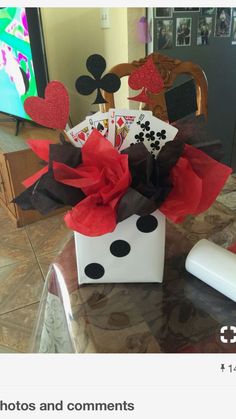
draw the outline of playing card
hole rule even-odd
[[[108,137],[109,141],[113,144],[113,146],[119,150],[124,142],[125,139],[135,119],[140,116],[141,112],[140,110],[115,109],[110,109],[109,114]],[[152,116],[152,111],[143,111],[142,113]]]
[[[153,116],[147,115],[143,112],[135,121],[128,134],[125,143],[122,145],[120,151],[128,147],[132,144],[139,142],[143,142],[146,147],[151,154],[155,157],[157,156],[163,146],[169,141],[173,140],[177,133],[178,129],[172,126]]]
[[[85,120],[69,130],[66,133],[67,136],[71,142],[75,147],[82,147],[83,145],[86,141],[90,133],[88,125],[88,122]]]
[[[92,129],[95,128],[106,138],[108,138],[108,112],[105,113],[99,112],[96,113],[90,116],[86,117],[86,120],[88,124],[89,129],[90,133]]]

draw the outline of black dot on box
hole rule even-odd
[[[137,220],[136,225],[139,231],[145,233],[149,233],[154,231],[158,226],[158,222],[156,218],[152,215],[145,215],[147,216],[142,216]]]
[[[119,257],[123,257],[128,255],[131,249],[129,243],[123,240],[117,240],[113,242],[110,247],[110,252],[111,252],[113,256]]]
[[[104,267],[100,264],[96,263],[90,263],[92,264],[88,264],[85,268],[84,271],[87,277],[88,277],[95,280],[99,279],[104,275],[105,271]]]

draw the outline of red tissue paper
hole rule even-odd
[[[34,153],[41,159],[47,162],[49,162],[49,145],[52,144],[53,144],[53,142],[49,140],[44,140],[44,139],[42,140],[27,140],[27,143]]]
[[[231,168],[213,159],[200,150],[189,145],[185,144],[183,155],[178,160],[176,165],[172,168],[170,177],[173,187],[163,204],[161,205],[160,210],[167,218],[176,223],[182,222],[187,215],[197,215],[209,208],[215,200],[225,183],[228,177],[232,172]]]
[[[45,98],[35,97],[29,97],[25,100],[24,104],[24,108],[27,114],[37,123],[46,127],[51,128],[64,130],[66,126],[68,120],[69,114],[69,96],[67,91],[64,85],[58,81],[53,81],[48,83],[45,91]]]
[[[213,159],[198,149],[190,145],[179,143],[175,140],[167,143],[163,148],[157,158],[153,159],[144,144],[135,144],[129,147],[121,153],[97,130],[93,129],[84,146],[79,149],[68,143],[54,145],[48,140],[32,140],[28,142],[33,151],[48,164],[48,165],[23,182],[28,189],[16,198],[15,202],[24,209],[34,209],[48,211],[68,204],[73,208],[66,214],[65,221],[69,228],[87,236],[99,236],[113,231],[118,222],[134,214],[141,215],[148,215],[158,208],[167,218],[176,223],[182,222],[187,215],[196,215],[208,209],[215,200],[233,169]]]
[[[87,197],[80,202],[67,213],[65,217],[65,221],[68,227],[73,230],[88,236],[98,236],[113,231],[117,223],[116,209],[119,201],[126,191],[131,183],[131,179],[128,162],[128,155],[119,153],[111,144],[108,140],[103,137],[95,128],[90,135],[87,141],[81,150],[83,163],[74,168],[58,162],[53,162],[53,168],[55,180],[74,187],[80,188]]]
[[[28,178],[23,181],[22,184],[26,187],[24,188],[29,188],[31,186],[38,180],[46,173],[48,172],[48,166],[46,166]]]
[[[49,147],[51,143],[52,145],[52,141],[48,140],[27,140],[27,143],[35,154],[41,159],[47,162],[49,161]],[[48,169],[48,166],[46,166],[28,178],[23,181],[23,185],[27,188],[34,184],[43,174],[47,173]]]
[[[236,242],[234,243],[230,246],[229,245],[228,250],[236,254]]]

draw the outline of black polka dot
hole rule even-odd
[[[138,230],[144,233],[149,233],[155,230],[156,229],[158,225],[158,221],[157,220],[154,216],[150,215],[145,215],[147,216],[142,216],[138,219],[136,223]]]
[[[84,271],[86,275],[87,276],[92,279],[96,280],[101,278],[104,275],[105,271],[104,267],[100,264],[96,263],[92,263],[90,264],[89,264],[85,267]]]
[[[110,247],[110,252],[111,252],[113,256],[119,257],[123,257],[129,254],[131,248],[130,247],[129,243],[123,240],[117,240],[113,242]]]

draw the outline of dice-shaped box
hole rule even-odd
[[[165,217],[158,209],[150,215],[141,216],[134,215],[117,224],[116,228],[113,232],[97,237],[89,237],[76,232],[74,233],[75,238],[76,254],[79,284],[98,283],[111,283],[162,282],[163,278],[165,239]]]

